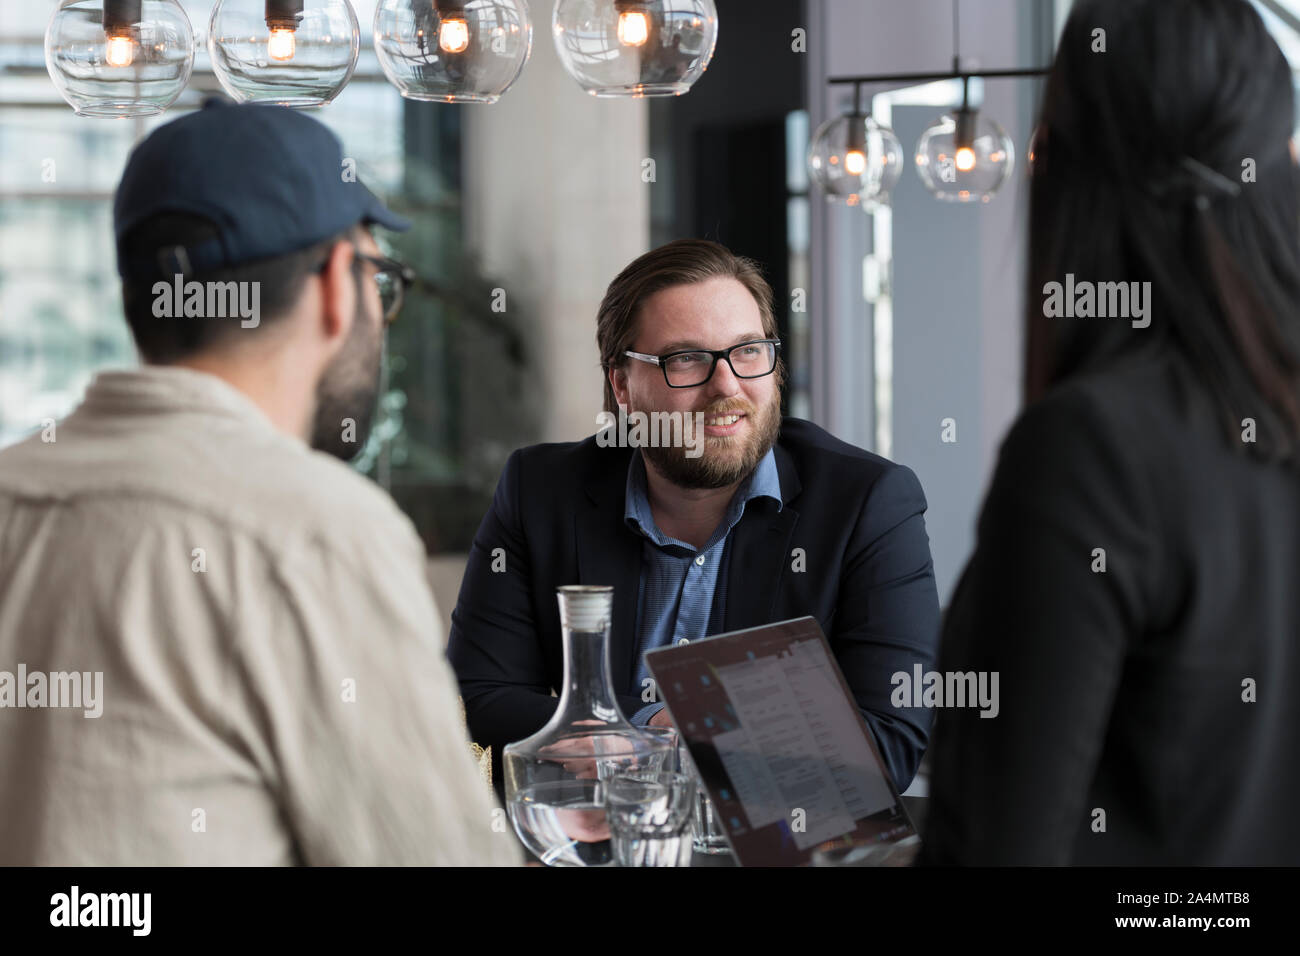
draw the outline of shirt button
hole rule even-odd
[[[703,566],[706,560],[704,555],[700,555],[695,558],[695,564],[698,566]]]

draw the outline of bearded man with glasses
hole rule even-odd
[[[817,617],[900,791],[908,788],[925,749],[932,717],[925,708],[893,706],[891,675],[929,669],[936,650],[939,609],[920,484],[911,470],[840,441],[810,422],[782,418],[780,345],[770,288],[755,264],[712,242],[679,239],[633,261],[609,286],[596,322],[605,385],[604,419],[619,414],[703,416],[703,452],[678,442],[610,443],[607,436],[520,449],[510,457],[474,542],[453,618],[449,657],[457,673],[473,739],[493,748],[499,782],[499,749],[540,729],[553,714],[564,669],[555,587],[571,583],[615,586],[610,655],[611,671],[620,708],[638,726],[670,723],[644,667],[644,652],[664,645],[807,615]]]

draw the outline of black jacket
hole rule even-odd
[[[784,504],[779,512],[771,499],[754,499],[732,532],[725,613],[719,633],[812,614],[819,621],[900,790],[911,782],[926,745],[932,715],[924,709],[891,706],[891,674],[933,664],[940,612],[923,515],[927,504],[917,479],[909,469],[842,442],[807,421],[785,419],[774,451]],[[482,746],[493,746],[495,776],[499,782],[501,746],[533,734],[553,715],[557,702],[549,693],[563,682],[563,650],[555,588],[571,583],[615,586],[610,658],[618,702],[628,717],[644,706],[635,679],[634,650],[642,539],[624,524],[625,491],[631,448],[598,448],[594,437],[575,443],[537,445],[516,451],[506,463],[491,507],[476,535],[452,620],[448,655],[459,681],[472,737]],[[505,573],[492,572],[493,550],[504,549]],[[805,570],[799,570],[795,549],[802,549]]]
[[[976,710],[944,710],[936,721],[924,862],[970,864],[1296,865],[1300,859],[1300,474],[1246,457],[1208,423],[1212,416],[1194,385],[1169,360],[1144,360],[1068,382],[1029,408],[1006,437],[979,523],[977,546],[946,615],[939,669],[1000,671],[1000,710],[996,719],[981,718]]]

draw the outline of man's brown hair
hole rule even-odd
[[[746,287],[758,305],[765,338],[779,338],[771,288],[755,261],[734,254],[720,244],[708,240],[680,239],[665,244],[642,255],[629,264],[609,285],[599,308],[596,335],[604,376],[604,409],[609,412],[617,412],[617,401],[608,377],[609,370],[623,366],[629,359],[624,354],[635,342],[639,308],[649,297],[666,288],[696,283],[718,277],[733,278]],[[782,364],[778,356],[776,371],[779,387],[784,379]]]

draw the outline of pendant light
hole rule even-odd
[[[853,109],[851,113],[830,119],[819,127],[812,138],[808,152],[808,167],[811,178],[824,192],[828,201],[872,209],[889,202],[889,195],[901,176],[903,161],[901,144],[892,130],[863,113],[861,105],[861,84],[855,84]]]
[[[375,52],[383,72],[404,97],[414,100],[454,103],[494,103],[514,83],[531,53],[532,27],[525,0],[385,0],[376,9],[373,28]]]
[[[829,199],[872,208],[888,201],[902,166],[891,161],[897,141],[891,132],[862,116],[860,88],[866,84],[885,84],[894,87],[944,80],[962,81],[962,106],[943,115],[922,134],[914,154],[918,175],[931,194],[940,200],[958,202],[988,202],[1009,179],[1015,164],[1015,145],[998,124],[970,104],[970,78],[997,79],[1042,78],[1048,71],[1044,68],[1020,68],[966,71],[960,67],[958,0],[953,0],[954,57],[951,71],[832,76],[825,81],[832,86],[854,84],[855,91],[853,116],[863,120],[840,117],[820,126],[809,148],[809,174],[826,192]],[[859,168],[873,169],[880,163],[880,182],[877,187],[865,175],[853,178]],[[872,145],[876,136],[882,137],[879,149]]]
[[[176,0],[63,0],[51,17],[45,33],[44,46],[47,69],[61,96],[81,115],[105,117],[139,116],[160,113],[178,98],[190,78],[194,56],[194,36],[187,16]]]
[[[349,0],[220,0],[211,13],[207,42],[214,72],[223,89],[238,102],[261,102],[299,108],[319,107],[332,101],[347,83],[355,68],[359,52],[359,24]]]
[[[953,0],[953,73],[962,77],[962,106],[955,111],[942,116],[924,132],[918,142],[915,159],[918,174],[928,190],[939,200],[961,202],[988,202],[1010,177],[1014,164],[1014,144],[999,125],[970,105],[969,88],[970,74],[961,74],[959,47],[959,0]]]
[[[1010,177],[1014,164],[1014,144],[999,125],[970,106],[967,92],[968,80],[964,80],[963,106],[942,116],[924,132],[918,142],[915,159],[918,174],[926,187],[937,199],[959,202],[988,202]]]
[[[687,92],[707,68],[716,46],[718,19],[714,0],[557,0],[552,19],[555,46],[565,70],[588,92],[597,97],[635,97],[680,95]]]

